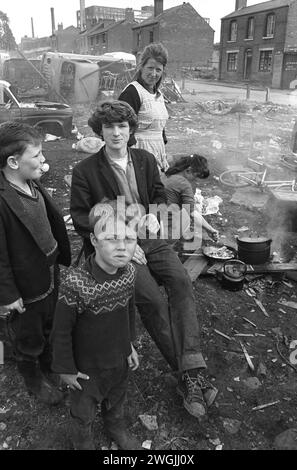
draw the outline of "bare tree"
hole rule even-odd
[[[0,49],[9,50],[15,50],[17,47],[15,39],[9,25],[9,20],[7,16],[4,12],[0,11]]]

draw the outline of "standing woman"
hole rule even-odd
[[[167,141],[165,134],[165,126],[169,116],[164,102],[164,98],[159,89],[165,70],[168,58],[168,53],[165,47],[161,44],[151,43],[143,50],[134,80],[123,90],[118,99],[126,102],[131,105],[138,117],[138,127],[135,133],[135,139],[130,140],[129,144],[141,149],[145,149],[154,155],[157,161],[159,171],[164,172],[169,168],[166,156],[165,145]]]

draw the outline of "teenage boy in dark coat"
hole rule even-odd
[[[193,291],[190,279],[176,254],[166,242],[155,237],[138,241],[133,259],[137,270],[136,285],[136,304],[146,328],[170,366],[179,373],[178,393],[183,397],[183,403],[188,412],[199,419],[206,414],[205,405],[210,406],[214,401],[218,391],[204,376],[205,363],[200,348],[200,334]],[[166,203],[165,191],[160,179],[155,157],[145,150],[129,148],[127,144],[137,125],[137,117],[130,105],[123,101],[101,102],[89,120],[89,124],[95,133],[105,141],[105,145],[98,153],[87,158],[77,164],[73,171],[71,191],[71,215],[77,232],[84,238],[85,252],[90,252],[88,217],[90,209],[104,198],[115,199],[119,196],[125,197],[125,204],[129,207],[141,206],[145,212],[149,212],[149,205]],[[164,283],[168,296],[168,303],[160,291],[157,281]]]

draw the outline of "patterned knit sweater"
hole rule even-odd
[[[135,306],[134,301],[135,267],[130,263],[122,269],[118,269],[117,273],[112,275],[105,272],[95,263],[95,256],[91,255],[83,268],[71,268],[64,282],[61,286],[59,298],[56,310],[52,335],[53,353],[53,361],[52,368],[57,373],[63,373],[74,374],[92,369],[106,369],[118,366],[131,354],[131,343],[135,338]]]

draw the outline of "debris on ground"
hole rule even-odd
[[[274,441],[274,445],[277,450],[297,450],[297,428],[292,428],[285,431],[284,431],[277,436],[276,437]]]
[[[90,154],[94,154],[98,152],[104,145],[104,141],[97,137],[84,137],[77,142],[72,145],[72,149],[76,150],[78,152],[82,152]]]
[[[276,400],[276,401],[261,405],[257,406],[252,408],[252,411],[259,411],[264,409],[275,405],[280,403],[280,400]]]
[[[59,136],[54,135],[47,133],[46,133],[44,137],[44,142],[50,142],[58,140],[61,140],[61,137]]]
[[[155,416],[144,414],[138,416],[143,425],[150,431],[154,431],[159,429],[158,428],[157,417]]]
[[[297,302],[289,301],[288,301],[284,299],[280,299],[278,302],[278,304],[282,305],[295,309],[297,309]]]
[[[152,445],[152,441],[151,440],[147,440],[142,443],[142,447],[145,449],[150,450]]]

